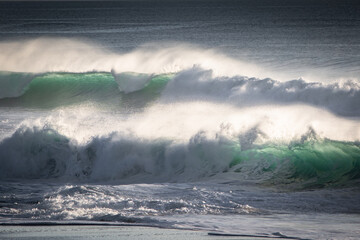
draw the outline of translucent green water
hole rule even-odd
[[[129,102],[134,102],[136,97],[140,102],[147,102],[150,100],[155,99],[172,75],[157,75],[142,89],[136,92],[127,94],[121,93],[115,80],[111,73],[48,73],[35,77],[23,90],[22,96],[17,96],[0,99],[0,106],[16,106],[36,108],[50,108],[70,105],[82,103],[109,104],[114,107],[118,107]],[[9,75],[11,79],[19,75],[17,72]]]
[[[309,180],[309,186],[321,186],[325,184],[330,184],[335,183],[340,184],[347,181],[360,178],[360,144],[355,142],[346,142],[334,141],[325,139],[325,140],[306,141],[302,143],[301,142],[284,145],[267,144],[243,151],[236,149],[233,160],[229,166],[239,172],[243,172],[245,167],[248,171],[252,168],[253,172],[260,174],[271,172],[271,182],[288,182]]]

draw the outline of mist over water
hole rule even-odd
[[[214,49],[226,55],[244,62],[254,64],[277,75],[263,76],[279,80],[289,80],[301,77],[310,81],[334,81],[341,78],[359,78],[359,54],[360,50],[357,40],[359,36],[359,28],[358,5],[356,0],[334,1],[287,1],[277,0],[271,1],[263,0],[251,1],[245,0],[237,1],[227,0],[225,1],[150,1],[136,2],[128,1],[101,3],[91,2],[87,4],[66,2],[58,3],[16,3],[2,2],[1,7],[2,25],[0,31],[0,39],[5,40],[33,39],[39,37],[70,38],[96,42],[100,49],[108,49],[116,53],[126,53],[143,46],[147,49],[152,49],[158,45],[162,47],[181,44],[193,44],[205,49]],[[90,50],[83,46],[83,51]],[[64,41],[64,48],[68,44]]]
[[[226,56],[212,50],[208,50],[186,44],[179,43],[170,47],[163,47],[157,46],[152,49],[141,47],[130,52],[122,54],[116,54],[109,51],[111,49],[99,49],[97,45],[77,40],[70,39],[40,38],[35,40],[4,42],[0,44],[1,53],[1,71],[38,73],[55,72],[115,72],[131,72],[155,74],[166,73],[173,73],[196,66],[211,69],[217,74],[230,76],[235,75],[240,75],[258,77],[266,77],[266,73],[262,73],[255,65],[249,64]]]
[[[334,225],[338,230],[335,239],[356,239],[359,212],[360,142],[360,65],[358,40],[360,28],[356,5],[353,1],[337,2],[264,1],[251,1],[188,1],[105,2],[66,2],[0,3],[0,154],[0,223],[91,223],[140,225],[225,232],[274,237],[281,235],[301,239],[325,239],[333,237]]]

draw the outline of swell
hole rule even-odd
[[[244,180],[272,186],[284,186],[292,188],[307,188],[333,186],[352,184],[360,178],[360,146],[358,142],[336,141],[318,138],[314,131],[310,129],[301,139],[295,140],[287,144],[271,142],[256,145],[256,133],[254,129],[233,138],[226,136],[219,132],[215,138],[211,138],[201,131],[185,142],[178,142],[168,139],[146,139],[119,133],[113,133],[103,137],[98,136],[84,144],[80,144],[50,128],[23,128],[19,129],[10,137],[3,140],[0,144],[1,179],[52,179],[57,181],[94,182],[114,181],[122,183],[177,182],[187,182],[198,181],[228,174],[232,174],[233,180]]]

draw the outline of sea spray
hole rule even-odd
[[[34,234],[50,236],[41,225],[58,224],[135,225],[200,230],[211,232],[274,238],[282,237],[296,239],[358,239],[360,205],[359,170],[359,43],[359,17],[356,0],[330,1],[303,1],[263,0],[241,1],[190,1],[28,2],[0,2],[1,25],[0,30],[0,179],[0,224],[38,225],[33,227],[7,226],[0,227],[1,237],[16,237]]]

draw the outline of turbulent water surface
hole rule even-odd
[[[360,217],[360,81],[360,13],[356,1],[241,1],[221,1],[72,2],[0,2],[0,224],[123,224],[206,230],[212,232],[298,239],[355,239],[359,236]]]

